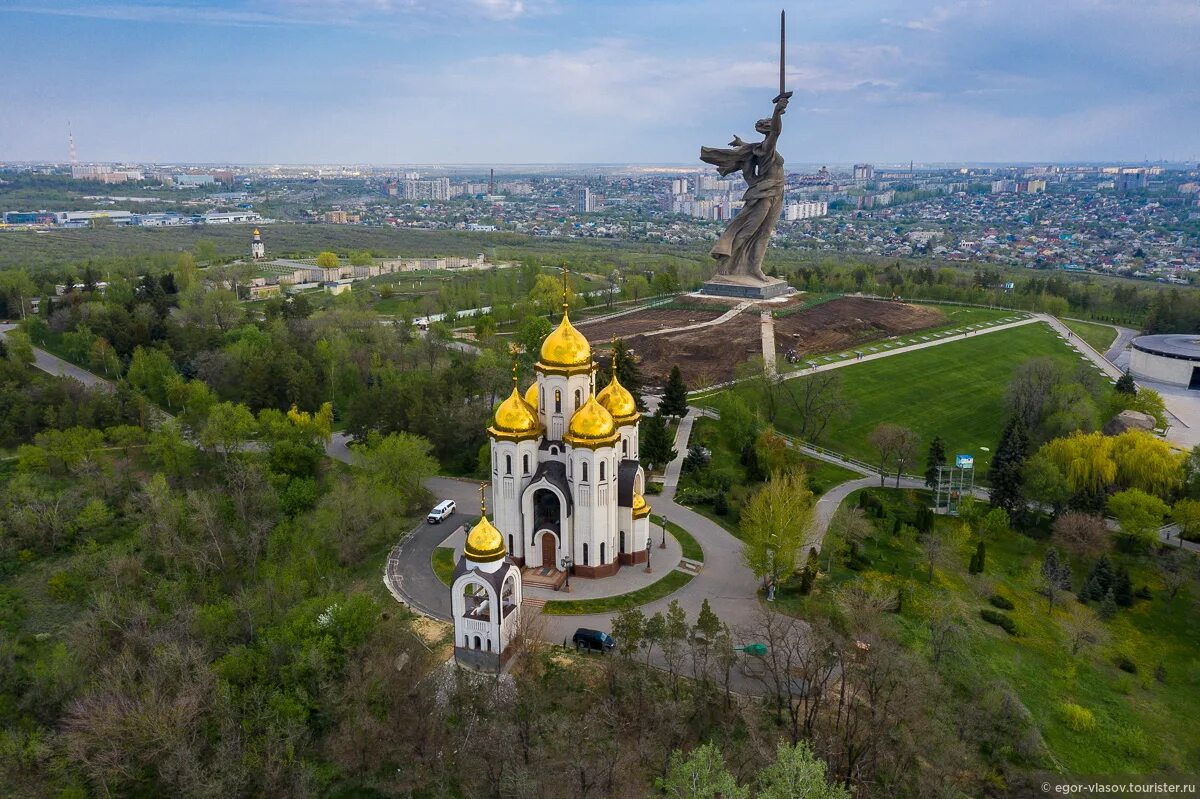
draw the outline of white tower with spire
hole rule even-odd
[[[254,260],[258,260],[265,257],[265,246],[261,239],[260,229],[256,228],[253,231],[253,236],[251,246],[251,255]]]

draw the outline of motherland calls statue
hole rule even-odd
[[[790,290],[785,281],[765,276],[762,270],[763,259],[777,221],[783,210],[786,181],[783,158],[777,151],[776,146],[782,127],[782,119],[792,93],[784,89],[784,17],[781,11],[780,44],[780,91],[773,101],[775,105],[772,117],[758,120],[754,129],[765,138],[759,143],[748,143],[735,136],[728,148],[701,147],[700,160],[717,167],[722,177],[740,171],[748,186],[743,198],[744,205],[722,234],[710,253],[718,262],[716,277],[704,285],[705,293],[762,298],[780,295]]]

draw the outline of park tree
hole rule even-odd
[[[861,508],[842,503],[831,517],[826,532],[826,539],[831,537],[839,539],[843,543],[847,556],[851,555],[869,538],[875,534],[875,527]],[[828,554],[826,572],[830,572],[835,547],[826,540],[822,545]]]
[[[776,472],[745,504],[741,513],[740,523],[743,541],[743,559],[755,576],[763,581],[764,588],[786,580],[796,569],[799,556],[810,546],[811,526],[814,502],[803,471],[791,472]]]
[[[969,563],[968,570],[969,574],[980,574],[985,570],[986,562],[986,550],[984,541],[980,540],[977,545],[976,550],[972,556]]]
[[[1132,488],[1117,493],[1108,498],[1107,509],[1118,522],[1129,545],[1147,547],[1156,537],[1156,533],[1168,511],[1168,506],[1162,500],[1139,489]]]
[[[364,475],[376,489],[394,492],[404,510],[410,512],[424,504],[428,494],[423,483],[438,471],[438,462],[431,454],[431,442],[420,436],[402,432],[385,435],[371,433],[360,450]]]
[[[1175,452],[1167,442],[1141,430],[1128,430],[1112,438],[1111,456],[1116,466],[1116,481],[1119,486],[1138,489],[1161,497],[1166,496],[1182,484],[1185,456]]]
[[[373,258],[370,252],[365,250],[355,250],[350,253],[350,263],[354,266],[367,266],[373,263]]]
[[[1000,508],[1012,513],[1023,508],[1024,500],[1022,492],[1023,470],[1028,454],[1028,438],[1021,415],[1013,415],[1003,430],[989,473],[991,484],[990,501],[994,508]]]
[[[1099,602],[1111,591],[1115,580],[1115,571],[1111,561],[1107,554],[1101,554],[1090,570],[1078,595],[1080,599],[1086,602]]]
[[[321,268],[335,268],[339,266],[339,257],[335,252],[329,251],[321,251],[316,258],[316,265]]]
[[[1179,545],[1182,549],[1184,540],[1193,540],[1200,535],[1200,501],[1185,498],[1177,501],[1171,509],[1171,518],[1179,529],[1177,536]]]
[[[640,608],[633,607],[620,610],[613,620],[613,636],[618,643],[620,654],[627,659],[632,658],[641,648],[645,633],[646,617]]]
[[[1046,550],[1040,572],[1040,590],[1048,598],[1049,612],[1053,612],[1056,599],[1064,591],[1069,591],[1071,587],[1072,577],[1069,563],[1059,557],[1058,550],[1053,546],[1049,546]]]
[[[847,417],[852,410],[849,401],[844,394],[841,375],[838,371],[824,371],[788,380],[780,386],[783,394],[795,409],[795,433],[798,438],[813,444],[818,444],[828,425],[834,420]]]
[[[240,452],[257,431],[257,424],[254,416],[246,406],[238,403],[222,402],[211,407],[200,434],[200,444],[206,449],[218,452],[227,462],[234,453]]]
[[[816,756],[806,742],[800,741],[793,745],[778,743],[775,761],[758,772],[754,794],[757,799],[852,799],[849,789],[829,783],[827,764]]]
[[[642,395],[645,382],[637,358],[623,339],[614,339],[612,349],[612,360],[618,380],[634,397],[636,406],[639,411],[644,411],[645,407]]]
[[[563,303],[575,304],[577,297],[574,291],[569,285],[570,281],[565,281],[550,275],[542,274],[537,277],[528,296],[530,302],[543,314],[553,314],[562,307]]]
[[[650,295],[650,283],[643,275],[633,275],[626,279],[623,289],[623,293],[626,298],[632,300],[637,300]]]
[[[1157,558],[1156,565],[1163,585],[1163,589],[1167,592],[1169,600],[1173,601],[1182,587],[1195,580],[1197,573],[1196,559],[1194,555],[1177,549],[1163,551]]]
[[[1093,648],[1103,645],[1108,639],[1107,630],[1093,609],[1081,603],[1068,603],[1064,608],[1065,613],[1060,615],[1059,623],[1066,639],[1070,646],[1071,655],[1075,656],[1085,649]]]
[[[1026,462],[1022,477],[1022,486],[1025,497],[1036,504],[1035,512],[1040,514],[1043,508],[1048,506],[1052,514],[1058,514],[1070,499],[1071,494],[1066,477],[1047,455],[1040,451],[1030,456]]]
[[[925,485],[931,489],[937,486],[941,467],[946,464],[946,453],[944,444],[940,436],[935,436],[930,443],[927,455],[925,475]]]
[[[18,328],[14,328],[6,333],[2,341],[7,359],[11,362],[26,365],[34,362],[34,352],[30,337],[25,331]]]
[[[1134,379],[1127,368],[1114,385],[1114,392],[1129,396],[1134,396],[1139,392]]]
[[[911,461],[915,453],[917,437],[910,429],[894,423],[880,423],[867,437],[868,444],[877,452],[881,487],[885,485],[886,475],[894,465],[896,470],[898,487],[900,473],[905,463]]]
[[[678,365],[673,365],[658,409],[659,414],[681,418],[687,413],[688,403],[688,391]]]
[[[1057,516],[1052,525],[1052,539],[1057,546],[1080,558],[1095,558],[1107,550],[1109,546],[1109,532],[1103,517],[1076,511],[1070,511]]]
[[[640,452],[641,459],[647,463],[652,470],[665,468],[668,463],[675,458],[676,454],[670,432],[662,415],[644,417],[641,429]]]
[[[1117,466],[1112,457],[1113,439],[1100,433],[1077,433],[1048,441],[1040,450],[1065,477],[1068,488],[1074,497],[1101,495],[1116,480]]]
[[[764,424],[745,400],[737,392],[729,392],[720,402],[720,418],[717,422],[717,428],[721,437],[730,449],[740,453],[753,446]]]
[[[738,785],[736,778],[729,770],[719,749],[713,743],[704,743],[685,754],[677,749],[670,757],[664,776],[656,778],[655,785],[659,792],[670,799],[748,799],[749,793],[745,788]]]

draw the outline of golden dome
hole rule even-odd
[[[259,236],[260,232],[259,228],[255,228],[253,231],[253,235],[255,236]]]
[[[463,554],[470,560],[481,563],[495,561],[503,558],[506,553],[503,535],[490,523],[485,514],[468,534]]]
[[[580,446],[592,448],[614,444],[618,438],[615,422],[609,411],[602,406],[593,394],[572,416],[564,440],[573,446]]]
[[[564,303],[563,316],[559,326],[543,341],[537,366],[542,371],[577,373],[590,371],[592,367],[591,350],[589,342],[570,322],[566,306]]]
[[[651,513],[651,508],[647,503],[641,493],[635,493],[632,506],[632,515],[634,519],[639,519],[647,516]]]
[[[539,392],[537,380],[535,380],[526,391],[524,395],[524,400],[536,413],[539,407]]]
[[[617,425],[621,426],[637,422],[640,416],[637,410],[635,400],[631,393],[621,384],[614,371],[610,383],[597,394],[597,401],[609,411]]]
[[[487,430],[493,437],[514,440],[522,440],[535,438],[541,433],[541,426],[536,412],[532,410],[519,393],[515,382],[511,394],[497,406],[494,415],[493,425]]]

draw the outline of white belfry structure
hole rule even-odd
[[[251,252],[252,259],[258,260],[265,257],[265,246],[261,239],[261,234],[259,229],[255,228],[252,235]]]
[[[506,553],[503,535],[488,521],[486,504],[482,504],[482,518],[468,533],[463,553],[455,567],[451,589],[456,662],[475,668],[498,671],[502,668],[509,654],[509,645],[519,622],[522,593],[520,568]]]
[[[617,380],[615,369],[607,386],[596,392],[596,369],[589,342],[569,321],[565,290],[561,324],[543,341],[535,368],[537,380],[521,395],[515,379],[511,395],[497,406],[490,433],[493,508],[497,527],[503,532],[509,556],[521,566],[537,569],[541,577],[562,578],[566,573],[594,579],[613,575],[623,566],[647,561],[650,509],[644,498],[645,476],[638,460],[638,426],[640,417],[632,394]]]

